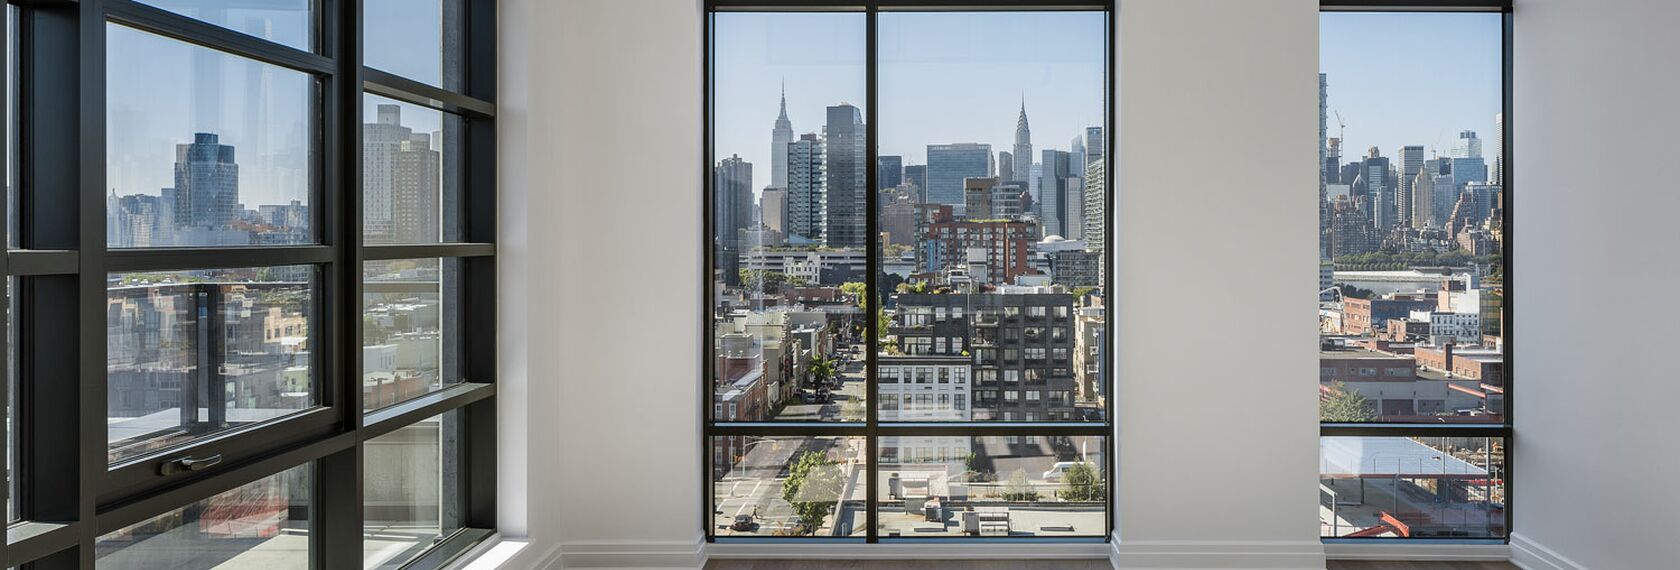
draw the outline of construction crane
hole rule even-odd
[[[1341,140],[1344,145],[1346,144],[1345,135],[1345,128],[1346,126],[1345,121],[1338,111],[1335,111],[1335,115],[1339,126],[1338,139]]]

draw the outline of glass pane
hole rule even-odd
[[[1106,106],[1106,16],[1103,12],[945,13],[881,13],[880,18],[880,142],[886,163],[913,164],[878,178],[899,181],[896,186],[877,188],[883,257],[879,281],[884,310],[880,317],[881,421],[1102,421],[1105,416],[1104,285],[1107,200],[1102,130]],[[973,89],[973,77],[1007,78],[996,88]],[[1020,29],[1055,30],[1045,34],[1019,34]]]
[[[724,436],[711,438],[712,470],[712,505],[716,536],[745,536],[834,537],[866,535],[866,447],[862,437],[782,437]]]
[[[462,170],[458,151],[463,123],[459,116],[374,95],[364,95],[363,162],[364,241],[368,244],[460,242],[460,194]]]
[[[865,100],[865,19],[861,13],[716,13],[714,145],[721,159],[713,167],[714,319],[713,418],[720,421],[861,421],[866,418],[864,357],[866,316],[862,312],[867,269],[865,111],[855,104]]]
[[[460,528],[459,496],[456,491],[459,471],[457,444],[458,411],[423,420],[366,442],[364,446],[364,569],[397,569],[443,537]]]
[[[6,491],[8,521],[19,521],[18,505],[16,501],[19,489],[17,468],[18,432],[16,411],[19,393],[17,387],[19,382],[17,360],[17,313],[18,307],[15,295],[17,288],[17,278],[8,277],[5,282],[6,290],[6,377],[7,381],[6,432],[7,441],[6,454]]]
[[[462,0],[364,0],[364,57],[366,66],[446,89],[461,90],[464,77],[461,62],[463,50]]]
[[[380,408],[435,391],[460,380],[457,328],[459,316],[455,301],[459,293],[460,261],[452,259],[368,261],[364,264],[363,330],[363,404],[365,409]]]
[[[311,10],[311,0],[261,0],[254,2],[230,2],[226,0],[138,0],[141,2],[267,40],[303,50],[312,50],[314,25]]]
[[[107,242],[111,248],[193,246],[285,245],[314,242],[311,183],[318,126],[313,102],[317,84],[309,75],[112,24],[108,29],[108,151]]]
[[[1446,537],[1498,538],[1506,535],[1504,479],[1507,473],[1505,458],[1506,441],[1501,438],[1386,437],[1337,437],[1321,437],[1320,488],[1321,535],[1327,537],[1441,538]]]
[[[1502,320],[1504,268],[1502,102],[1502,15],[1495,13],[1328,13],[1321,15],[1320,134],[1320,256],[1319,283],[1321,422],[1498,423],[1504,421],[1505,389]]]
[[[168,568],[174,570],[253,569],[310,569],[309,522],[311,465],[305,464],[163,514],[97,538],[95,546],[96,568],[115,570]]]
[[[7,247],[16,248],[19,244],[18,162],[20,143],[18,123],[18,95],[19,53],[20,45],[17,6],[6,4],[6,53],[5,104],[7,139],[5,186],[6,216],[5,218]]]
[[[115,462],[224,431],[273,420],[317,405],[316,370],[313,362],[311,329],[315,318],[316,270],[310,266],[275,267],[148,273],[111,274],[108,289],[107,312],[109,461]]]
[[[1031,536],[1045,537],[1102,536],[1106,535],[1108,478],[1103,437],[942,437],[890,436],[881,438],[877,493],[879,536],[908,538],[952,536],[990,537]]]

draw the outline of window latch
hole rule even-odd
[[[200,471],[220,463],[223,455],[217,454],[200,459],[192,457],[185,457],[165,462],[160,465],[160,474],[165,476],[183,472]]]

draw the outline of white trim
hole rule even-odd
[[[1505,544],[1459,544],[1425,539],[1415,543],[1371,542],[1354,543],[1346,542],[1326,542],[1324,546],[1326,558],[1330,560],[1441,561],[1506,561],[1511,559],[1512,548]]]
[[[961,541],[941,542],[937,538],[924,541],[868,544],[858,543],[828,544],[805,541],[789,543],[713,543],[707,546],[707,556],[712,559],[835,559],[904,560],[927,559],[1011,560],[1032,559],[1084,559],[1099,560],[1108,557],[1109,546],[1103,542],[1069,543],[1007,542],[1003,540],[984,542],[969,542]]]
[[[558,564],[549,567],[570,569],[577,568],[683,568],[698,569],[703,567],[707,559],[706,545],[702,536],[691,542],[652,541],[648,540],[618,540],[594,542],[574,542],[561,544],[558,549]]]
[[[1324,545],[1317,541],[1132,541],[1122,542],[1117,536],[1112,543],[1111,564],[1115,569],[1133,570],[1154,569],[1264,569],[1321,570],[1326,567]]]
[[[1586,570],[1585,566],[1581,565],[1534,541],[1521,534],[1513,533],[1510,538],[1511,556],[1510,561],[1515,565],[1526,570]]]

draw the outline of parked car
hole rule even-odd
[[[1063,476],[1075,466],[1082,464],[1091,465],[1088,463],[1070,461],[1068,462],[1057,462],[1051,468],[1042,474],[1042,479],[1048,482],[1058,482],[1062,480]]]
[[[730,530],[746,532],[752,531],[756,526],[752,515],[748,514],[742,514],[736,516],[730,526]]]

